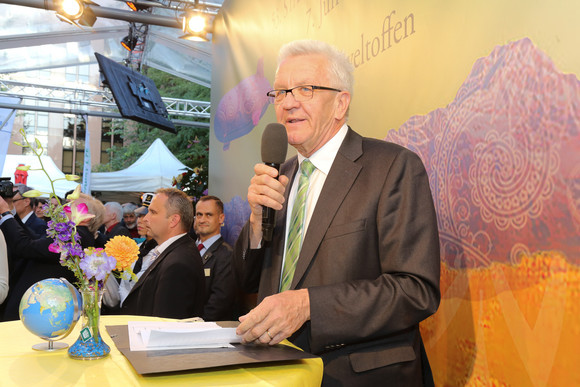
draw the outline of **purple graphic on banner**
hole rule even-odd
[[[223,150],[229,149],[230,142],[249,133],[258,123],[268,107],[268,102],[266,94],[272,88],[268,80],[264,77],[263,62],[263,58],[260,58],[257,65],[257,69],[255,74],[244,79],[237,85],[226,93],[220,101],[214,119],[214,128],[216,137],[220,142],[224,143]]]
[[[233,246],[234,246],[242,228],[248,220],[250,215],[251,210],[248,201],[243,199],[239,196],[235,196],[230,202],[224,204],[224,212],[226,216],[225,224],[221,231],[222,236],[226,242]]]
[[[426,165],[437,211],[443,260],[452,267],[487,267],[493,262],[517,263],[521,253],[529,254],[538,251],[557,250],[563,252],[571,263],[580,264],[580,83],[574,74],[562,74],[548,56],[533,45],[529,38],[494,48],[489,56],[477,60],[469,76],[459,90],[454,101],[444,108],[433,111],[427,115],[411,117],[399,130],[390,130],[385,139],[403,145],[417,152]]]

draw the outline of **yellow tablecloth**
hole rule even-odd
[[[277,365],[232,366],[214,370],[173,373],[154,376],[142,376],[137,374],[127,359],[119,352],[105,329],[105,325],[123,325],[130,321],[160,320],[159,319],[133,316],[102,316],[100,322],[103,340],[111,347],[111,353],[107,358],[93,361],[74,360],[68,357],[66,349],[52,352],[44,352],[33,350],[31,346],[43,341],[26,330],[20,321],[16,321],[0,323],[0,386],[97,386],[101,387],[112,386],[235,386],[320,386],[322,378],[323,366],[320,358],[281,363]],[[64,341],[71,346],[78,337],[80,323]]]

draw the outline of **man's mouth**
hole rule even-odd
[[[287,123],[292,124],[303,121],[302,119],[289,119],[288,118]]]

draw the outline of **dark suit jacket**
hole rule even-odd
[[[145,272],[131,290],[123,303],[121,314],[152,316],[181,319],[201,316],[205,299],[205,288],[203,269],[200,256],[194,241],[188,235],[184,235],[167,247]]]
[[[232,268],[232,249],[230,245],[226,243],[222,237],[221,237],[209,247],[202,257],[203,264],[205,275],[206,301],[202,318],[207,321],[226,321],[234,319],[234,308],[237,296],[235,279]]]
[[[33,212],[24,224],[27,227],[32,231],[32,233],[36,235],[36,238],[42,238],[46,237],[47,224],[44,220],[40,219],[39,219]]]
[[[107,241],[118,235],[125,236],[132,238],[130,231],[120,222],[115,225],[114,225],[110,231],[105,234],[106,239]]]
[[[324,362],[323,385],[370,385],[413,386],[433,383],[419,331],[419,323],[436,311],[440,300],[439,285],[440,258],[437,222],[426,172],[420,159],[413,152],[394,144],[362,137],[349,128],[325,182],[307,230],[290,289],[309,288],[311,318],[289,339],[306,351],[321,356]],[[287,210],[286,205],[278,214],[272,242],[260,249],[249,249],[249,223],[245,226],[236,244],[234,259],[236,273],[248,292],[258,291],[258,300],[278,292],[284,246],[285,225]],[[292,179],[297,169],[297,157],[284,163],[280,172]],[[286,200],[291,187],[287,187]]]
[[[4,321],[20,319],[18,310],[21,298],[29,287],[38,281],[49,278],[59,278],[63,277],[73,284],[77,281],[72,271],[60,264],[60,254],[50,252],[47,247],[54,241],[46,237],[38,239],[32,239],[25,229],[14,219],[7,219],[1,227],[7,242],[13,250],[15,255],[18,271],[11,273],[12,281],[5,307],[4,316]],[[94,246],[94,237],[85,226],[77,226],[77,231],[81,238],[81,244],[83,248]]]

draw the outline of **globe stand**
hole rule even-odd
[[[44,342],[36,344],[32,346],[33,349],[39,351],[48,351],[46,352],[56,351],[68,348],[69,346],[68,344],[61,342],[56,342],[52,340],[48,340],[47,342]]]

